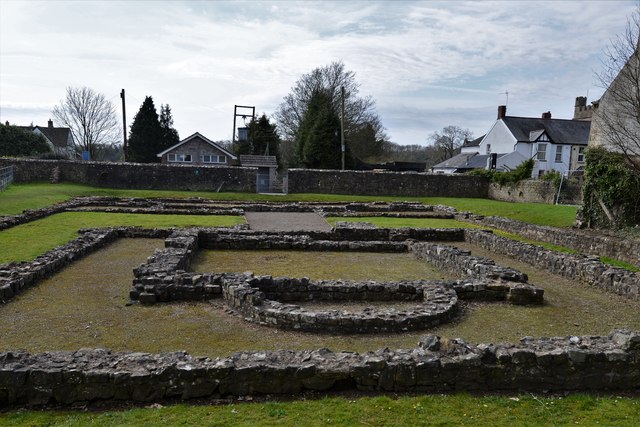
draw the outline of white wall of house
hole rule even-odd
[[[502,120],[497,120],[481,142],[476,151],[480,154],[501,153],[509,153],[513,152],[517,141],[508,128]]]
[[[537,155],[533,158],[535,159],[534,169],[532,173],[532,177],[537,177],[552,171],[557,171],[564,175],[566,175],[570,169],[571,161],[572,146],[564,144],[554,144],[550,142],[542,143],[539,142],[536,146]],[[545,150],[541,150],[541,144],[546,144]]]

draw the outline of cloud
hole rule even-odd
[[[128,95],[127,110],[131,119],[146,95],[152,95],[157,104],[170,103],[177,128],[183,136],[198,130],[213,139],[230,138],[233,104],[249,104],[270,115],[302,74],[336,60],[343,60],[348,69],[355,71],[363,95],[371,95],[393,140],[402,143],[423,142],[427,135],[450,124],[472,127],[478,135],[494,121],[496,105],[505,101],[504,91],[509,90],[509,109],[527,116],[551,109],[565,116],[570,114],[574,98],[587,92],[597,93],[591,71],[598,66],[598,55],[612,36],[623,29],[624,20],[636,6],[634,1],[604,2],[472,2],[348,2],[1,2],[0,22],[0,116],[11,120],[36,121],[48,118],[42,110],[12,109],[9,105],[36,104],[53,106],[64,94],[65,87],[88,85],[118,102],[119,89],[126,88]]]

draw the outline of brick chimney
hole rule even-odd
[[[7,120],[5,124],[6,126],[10,126],[10,124],[8,120]]]
[[[506,105],[502,105],[498,106],[498,113],[497,118],[498,120],[502,119],[506,116],[506,112],[507,108]]]
[[[551,119],[552,117],[551,112],[549,111],[542,113],[542,119]]]
[[[50,118],[48,121],[48,128],[53,128],[53,122]]]

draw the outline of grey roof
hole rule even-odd
[[[472,158],[478,154],[476,153],[460,153],[453,157],[433,166],[433,168],[456,168],[465,167]]]
[[[23,130],[33,131],[37,129],[56,147],[66,148],[69,146],[68,141],[69,136],[71,132],[70,128],[66,127],[32,126],[15,126]]]
[[[587,145],[589,139],[590,125],[590,121],[584,121],[560,119],[552,119],[530,118],[506,116],[502,119],[505,124],[518,142],[530,142],[530,132],[544,130],[547,134],[552,142],[556,144]]]
[[[70,132],[70,128],[64,127],[55,127],[35,126],[39,131],[43,133],[48,140],[55,146],[65,148],[69,146],[68,141]]]
[[[480,137],[470,141],[466,141],[462,146],[463,147],[474,147],[479,146],[482,140],[486,135],[487,134],[480,136]]]
[[[486,168],[488,160],[492,154],[465,153],[461,153],[432,167],[434,168],[451,168],[459,170],[472,169]],[[497,154],[498,159],[506,155],[508,153]]]
[[[276,156],[249,155],[240,155],[240,160],[241,166],[252,167],[262,167],[277,168],[278,166]]]

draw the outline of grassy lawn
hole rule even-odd
[[[131,214],[92,212],[65,212],[14,227],[0,232],[0,263],[15,261],[29,261],[55,247],[64,244],[78,236],[77,231],[82,228],[120,226],[138,226],[150,228],[162,228],[196,226],[231,226],[244,222],[244,218],[237,216],[170,215]]]
[[[563,227],[570,227],[574,222],[577,208],[573,206],[559,206],[530,203],[513,203],[481,199],[473,199],[375,196],[334,195],[320,194],[292,194],[280,196],[261,195],[252,193],[226,193],[202,192],[146,190],[123,190],[91,187],[75,184],[67,184],[31,183],[27,184],[14,184],[0,194],[0,215],[15,215],[26,209],[40,208],[75,197],[95,195],[127,197],[199,197],[218,200],[251,201],[319,201],[328,202],[351,201],[356,202],[379,201],[411,201],[429,204],[444,204],[462,211],[469,211],[483,215],[496,215],[536,224]]]
[[[204,405],[200,406],[184,404],[134,409],[124,411],[112,410],[101,412],[67,411],[21,411],[0,415],[0,424],[7,426],[33,426],[37,425],[58,426],[155,426],[159,425],[204,426],[356,426],[407,426],[430,425],[442,426],[463,425],[473,426],[576,425],[633,426],[640,424],[640,399],[614,396],[602,397],[578,394],[565,397],[525,395],[478,397],[466,394],[449,395],[406,396],[398,397],[383,396],[359,398],[337,397],[286,402],[233,403],[215,406]]]

